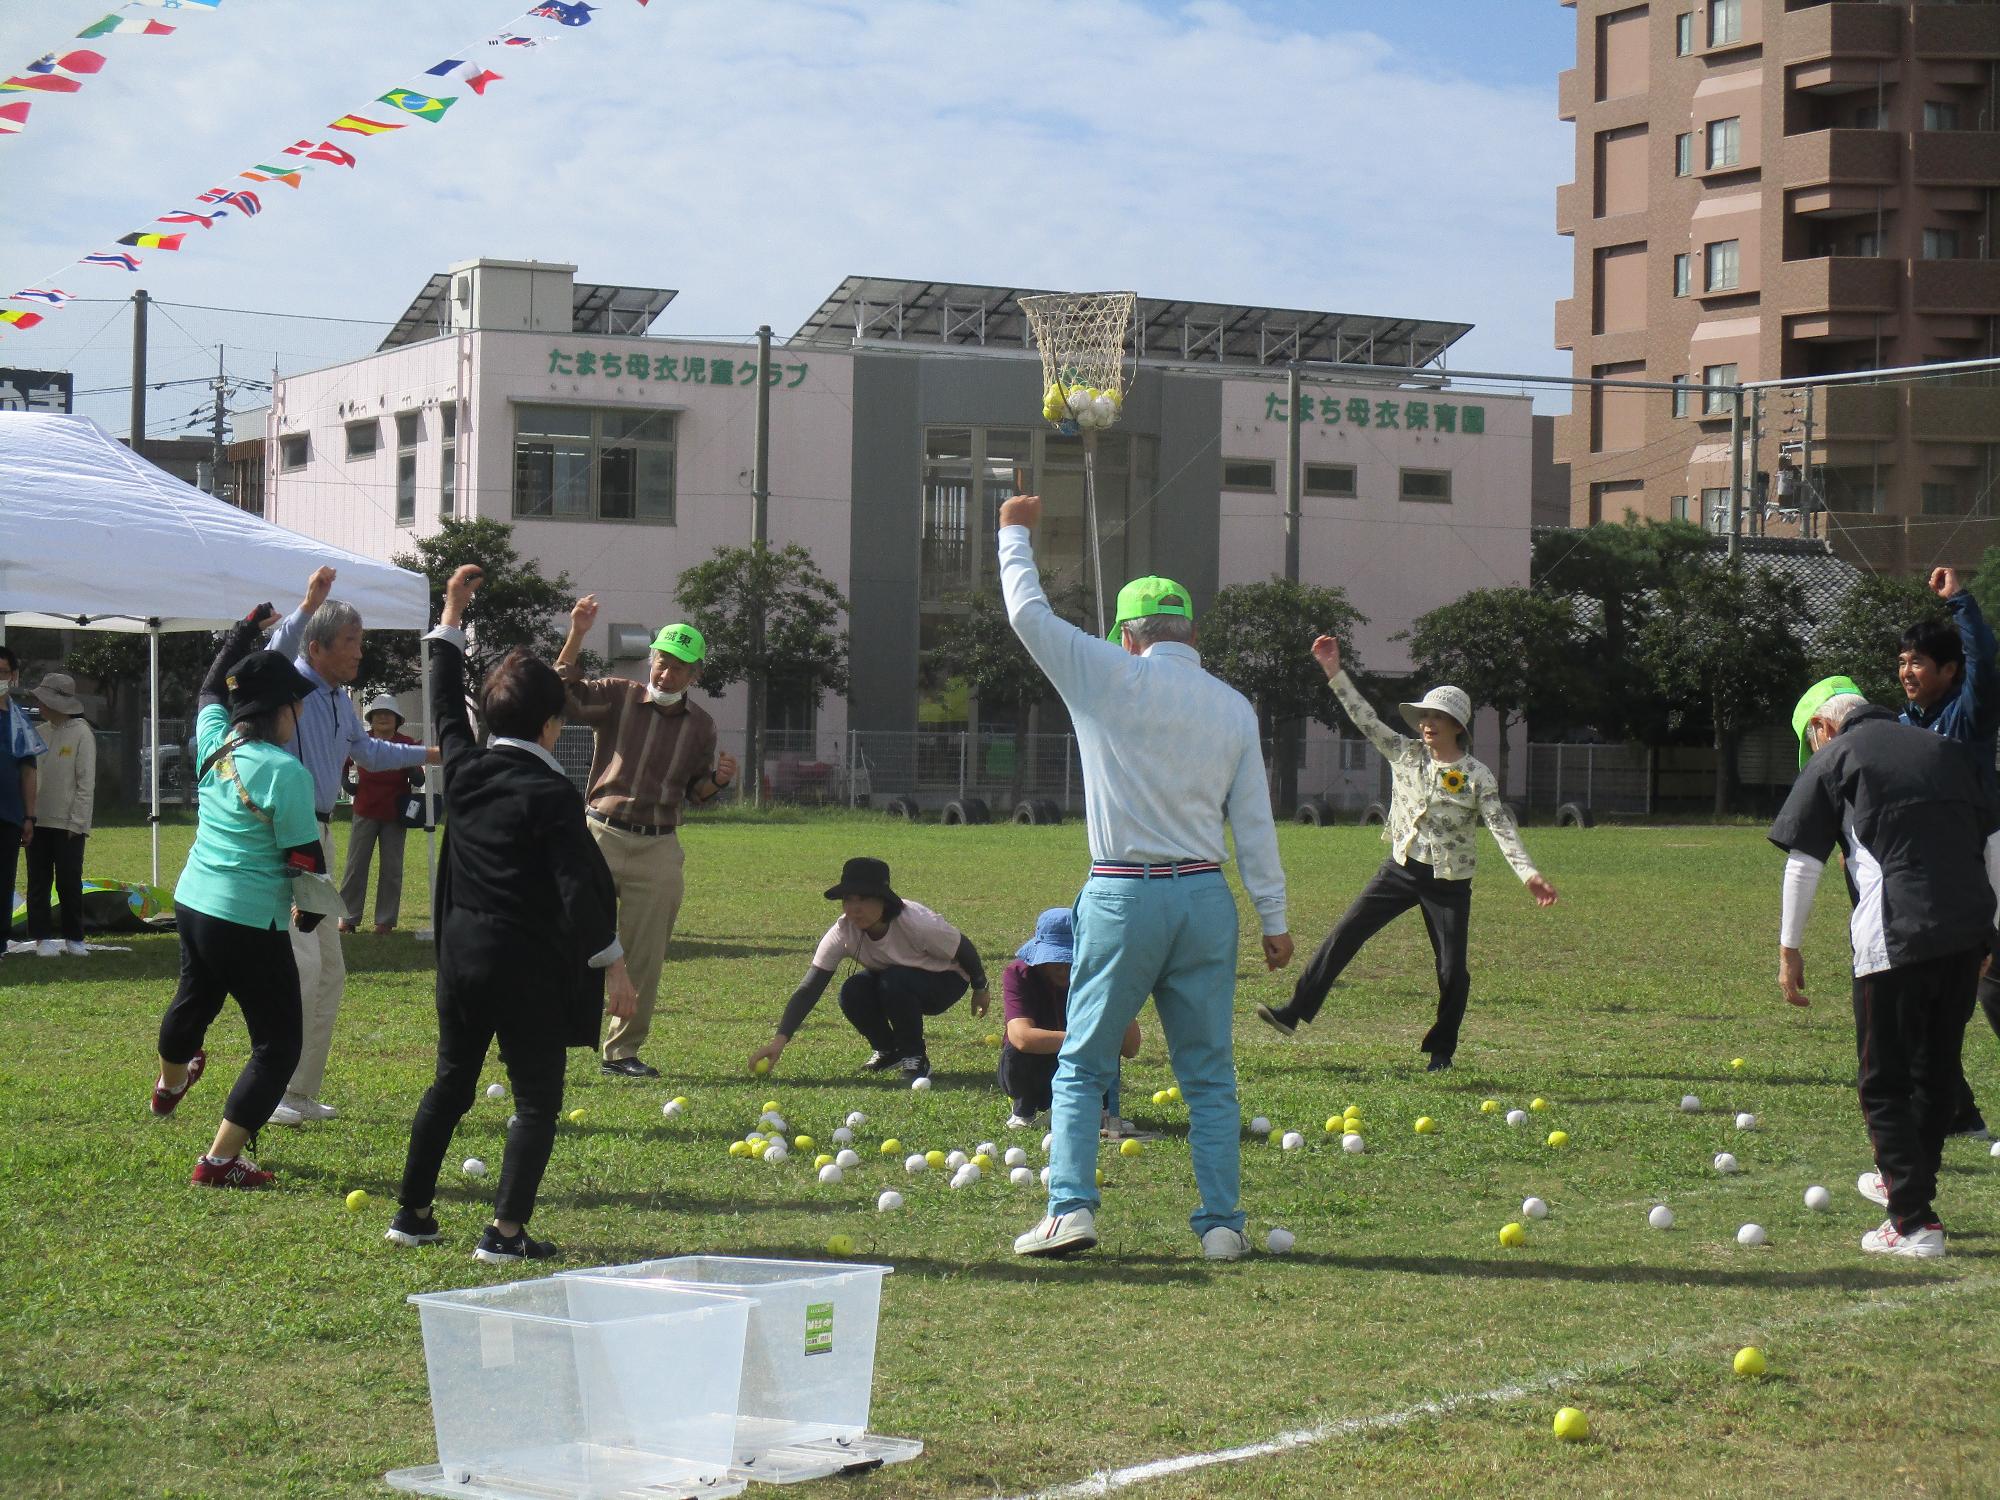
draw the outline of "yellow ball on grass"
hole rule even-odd
[[[1755,1346],[1746,1346],[1738,1351],[1733,1360],[1733,1369],[1737,1375],[1748,1378],[1760,1377],[1766,1373],[1768,1366],[1766,1357],[1760,1349]]]
[[[344,1201],[346,1209],[351,1213],[358,1212],[368,1204],[369,1196],[365,1190],[356,1189],[349,1192],[345,1197]]]
[[[581,1125],[587,1118],[586,1111],[580,1108],[570,1110],[567,1119],[573,1125]]]
[[[1571,1442],[1583,1441],[1590,1436],[1590,1426],[1587,1416],[1577,1408],[1565,1407],[1556,1412],[1552,1425],[1553,1434],[1560,1440]]]
[[[1502,1227],[1498,1233],[1499,1242],[1503,1247],[1516,1248],[1525,1242],[1526,1234],[1524,1227],[1518,1222],[1510,1222]]]
[[[925,1159],[928,1166],[934,1170],[944,1168],[947,1164],[947,1153],[934,1149],[925,1153]]]
[[[887,1138],[881,1143],[880,1150],[881,1155],[893,1155],[901,1152],[902,1144],[898,1138]]]
[[[1129,1158],[1137,1157],[1142,1153],[1143,1147],[1139,1140],[1127,1137],[1119,1146],[1120,1155]]]
[[[1429,1117],[1419,1117],[1414,1124],[1414,1133],[1423,1134],[1432,1133],[1435,1128],[1434,1121]]]
[[[1568,1133],[1559,1129],[1550,1133],[1545,1143],[1550,1147],[1559,1149],[1565,1147],[1569,1141]]]
[[[731,1158],[742,1158],[749,1157],[752,1153],[751,1145],[744,1141],[736,1141],[731,1143],[728,1149]]]
[[[835,1234],[828,1239],[825,1247],[828,1254],[839,1257],[848,1257],[856,1253],[856,1245],[851,1236],[844,1234]]]

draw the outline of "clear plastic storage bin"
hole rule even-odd
[[[420,1312],[440,1463],[386,1476],[397,1489],[491,1500],[641,1497],[645,1500],[716,1499],[742,1492],[744,1480],[731,1474],[749,1301],[654,1281],[547,1279],[409,1297]]]
[[[922,1442],[867,1433],[882,1282],[893,1267],[698,1255],[661,1259],[624,1266],[564,1273],[564,1279],[671,1285],[754,1300],[744,1346],[733,1472],[740,1478],[785,1483],[908,1460],[922,1453]]]

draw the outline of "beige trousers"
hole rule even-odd
[[[286,1096],[317,1100],[322,1087],[335,1023],[344,992],[345,967],[337,918],[328,915],[310,934],[291,926],[290,937],[299,978],[302,1013],[302,1044],[299,1063],[286,1089]],[[322,824],[321,843],[329,871],[335,868],[330,828]]]
[[[661,970],[683,897],[683,851],[677,835],[640,835],[619,830],[592,819],[587,826],[608,864],[619,894],[618,936],[638,999],[635,1015],[629,1020],[613,1020],[603,1047],[603,1060],[614,1061],[637,1055],[649,1035]]]

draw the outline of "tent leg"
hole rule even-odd
[[[152,623],[148,628],[149,656],[150,716],[149,799],[150,805],[151,885],[158,887],[160,880],[160,647],[158,626]]]
[[[427,893],[426,922],[415,935],[419,941],[434,942],[436,810],[433,789],[436,769],[426,765],[424,792]],[[420,639],[420,666],[422,686],[422,708],[427,742],[435,739],[431,692],[430,643],[427,636]]]

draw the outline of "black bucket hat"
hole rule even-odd
[[[298,671],[292,661],[279,652],[264,650],[248,654],[230,668],[226,677],[231,722],[239,722],[299,701],[314,691],[314,685]]]
[[[881,898],[891,909],[900,909],[901,901],[890,885],[890,870],[886,862],[875,858],[859,857],[845,860],[840,881],[825,892],[826,899],[839,900],[849,896]]]

